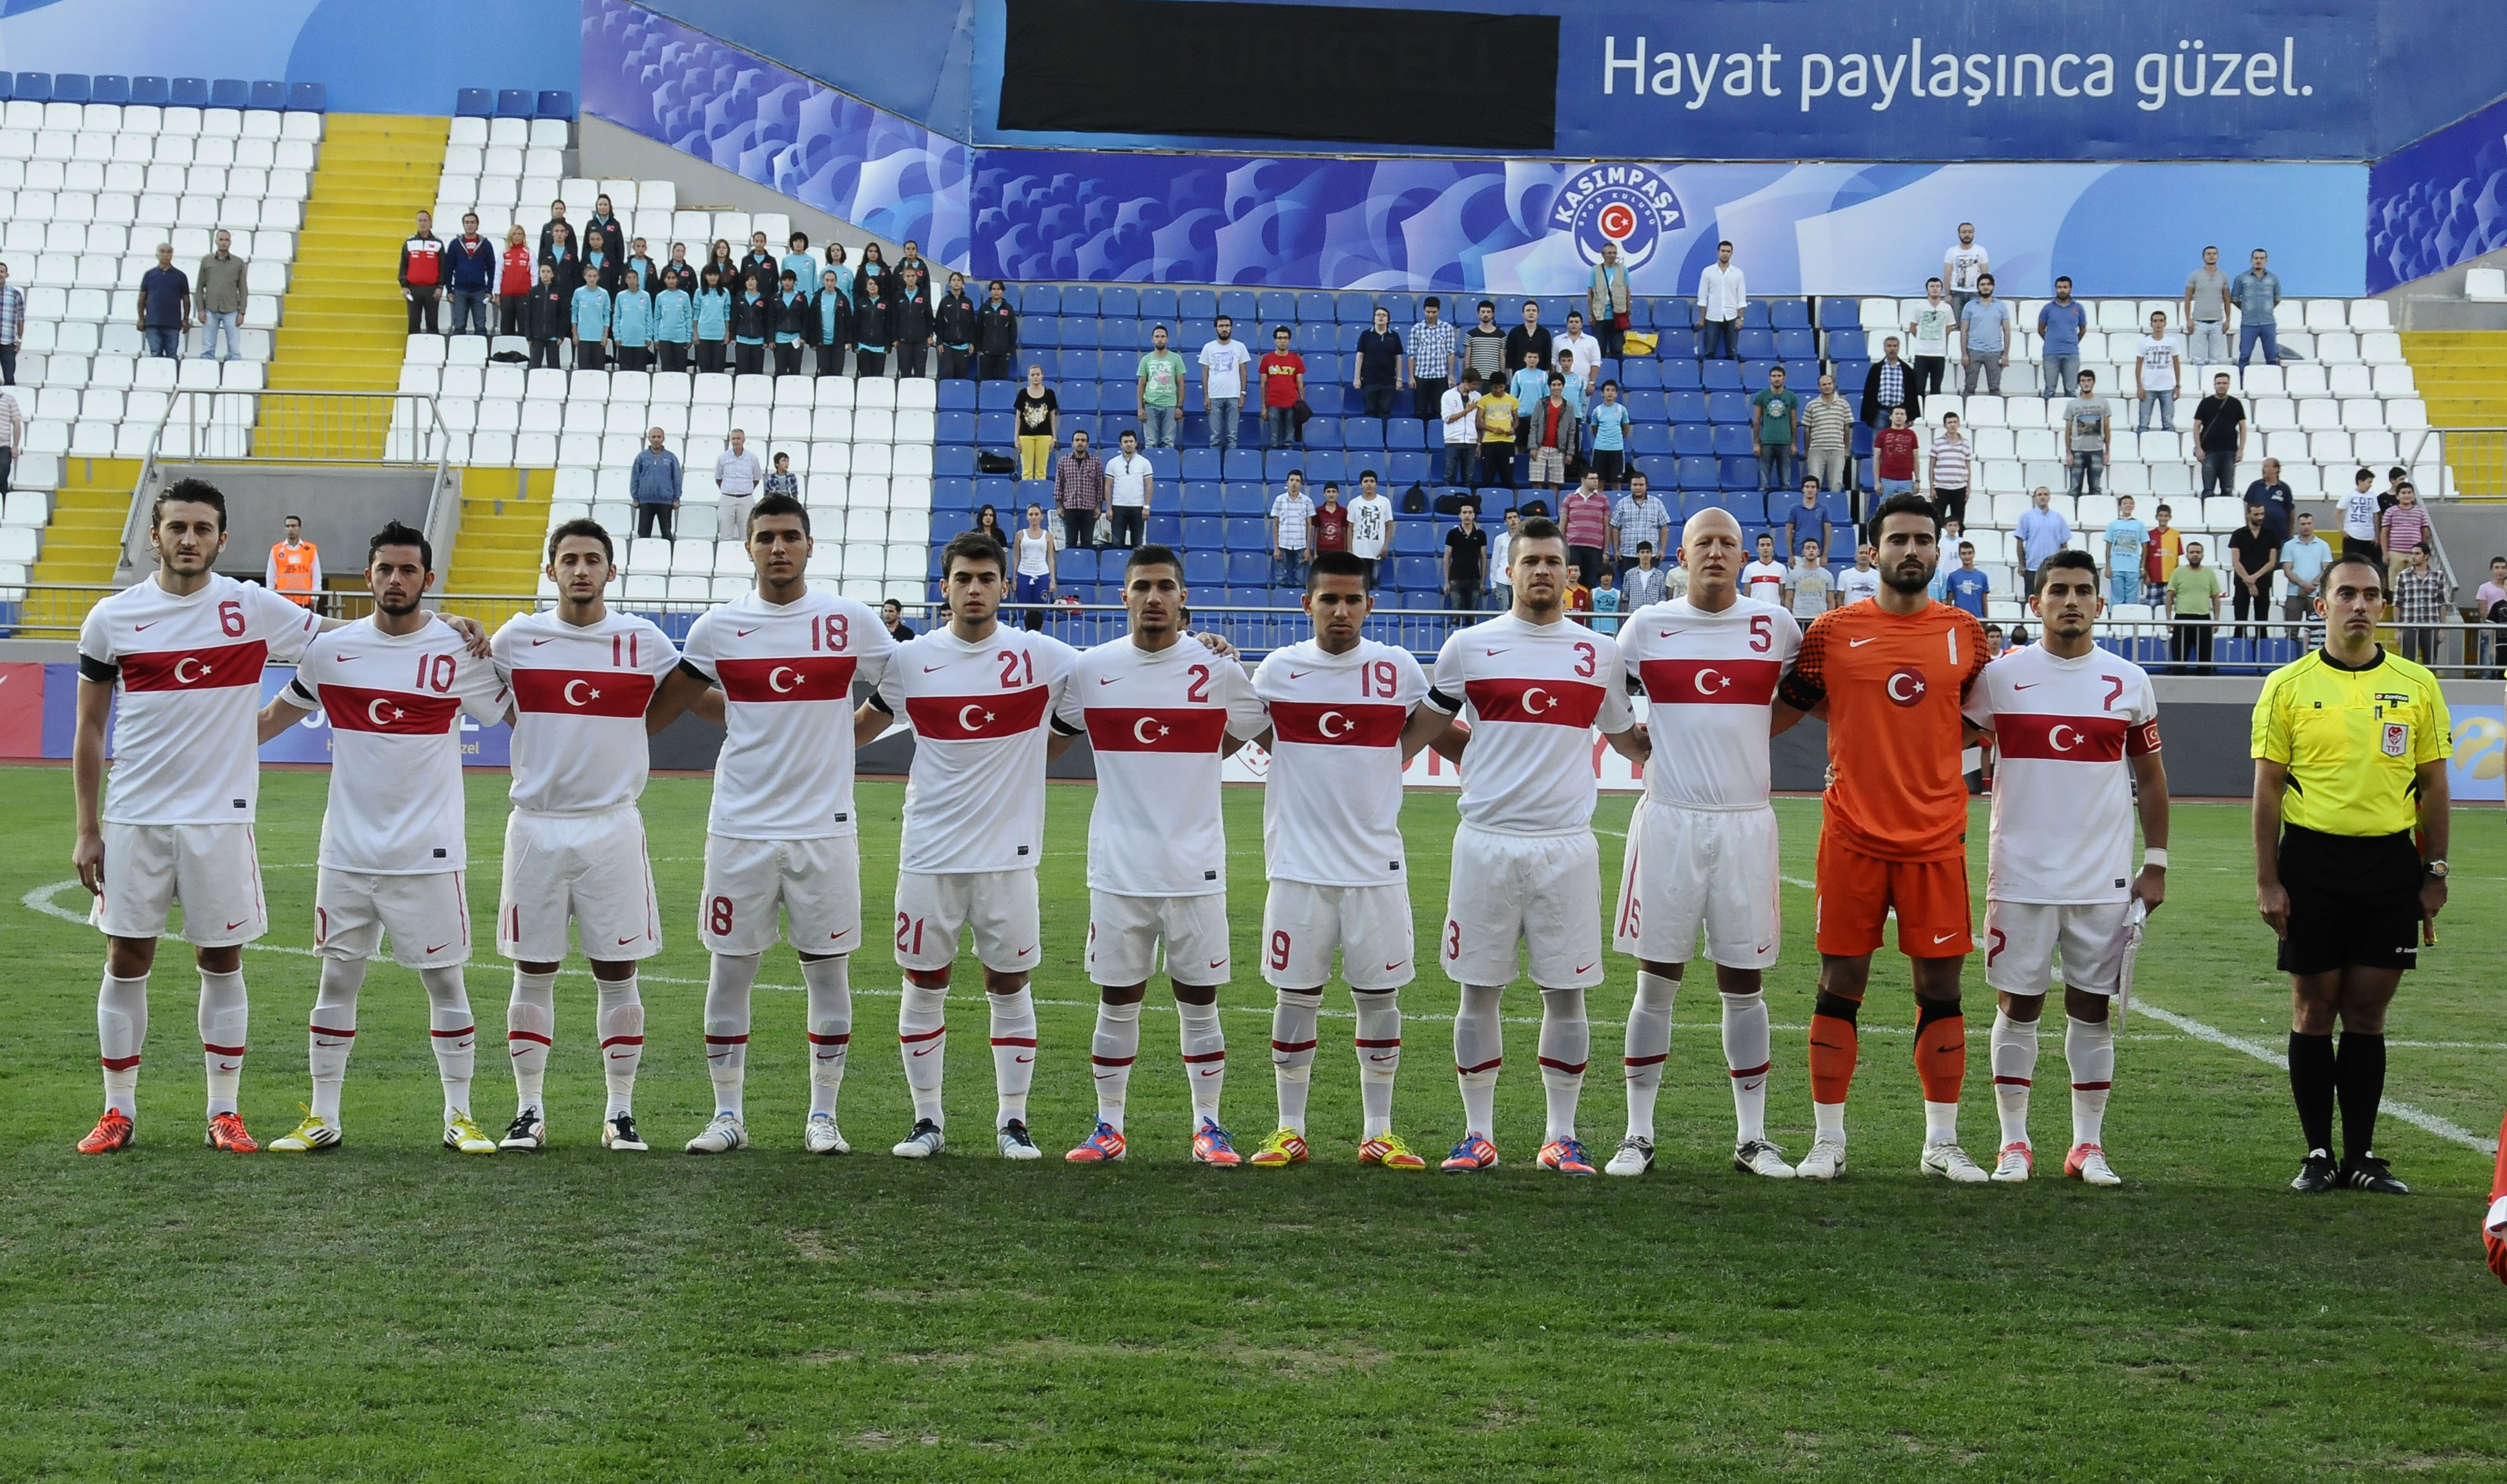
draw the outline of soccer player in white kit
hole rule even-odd
[[[1026,1120],[1037,1051],[1036,1018],[1030,987],[1041,945],[1037,871],[1042,852],[1048,714],[1078,653],[1050,635],[1001,627],[997,618],[1007,585],[1006,556],[991,537],[971,530],[953,537],[941,553],[949,621],[901,645],[861,714],[873,726],[899,718],[915,732],[894,896],[894,953],[904,978],[898,1024],[900,1053],[914,1105],[914,1126],[892,1153],[924,1159],[946,1148],[942,1089],[947,1037],[946,998],[963,928],[982,966],[997,1089],[996,1144],[1002,1157],[1021,1161],[1040,1158]]]
[[[430,1038],[444,1093],[443,1144],[462,1154],[491,1155],[497,1147],[469,1113],[477,1031],[461,974],[471,950],[460,717],[490,725],[510,717],[510,696],[489,660],[472,654],[459,632],[418,606],[435,579],[430,542],[418,530],[394,521],[371,539],[366,577],[376,604],[372,616],[315,637],[291,681],[261,712],[260,740],[267,742],[319,708],[331,734],[332,765],[317,862],[315,946],[322,966],[308,1032],[312,1097],[303,1123],[269,1145],[273,1152],[311,1152],[340,1146],[342,1088],[356,1032],[357,1000],[371,959],[388,931],[395,962],[417,971],[429,1000]]]
[[[2134,901],[2155,912],[2164,901],[2169,802],[2152,685],[2144,670],[2092,643],[2102,593],[2094,561],[2087,553],[2065,550],[2046,560],[2033,603],[2043,623],[2042,639],[1986,666],[1967,706],[1972,721],[1991,728],[1999,758],[1992,802],[1985,917],[1986,979],[2000,998],[1991,1037],[1991,1063],[2003,1142],[1993,1180],[2025,1181],[2034,1168],[2026,1122],[2041,1020],[2059,947],[2067,1026],[2064,1046],[2072,1083],[2072,1139],[2063,1173],[2095,1186],[2120,1184],[2102,1151],[2102,1121],[2114,1073],[2115,1040],[2110,1009],[2119,989],[2126,924]],[[2146,847],[2137,872],[2130,857],[2136,814]]]
[[[1264,798],[1264,851],[1269,880],[1261,941],[1263,973],[1277,994],[1271,1041],[1281,1126],[1248,1161],[1259,1169],[1307,1161],[1306,1110],[1322,998],[1336,949],[1355,1008],[1362,1116],[1359,1161],[1396,1170],[1425,1170],[1425,1161],[1393,1132],[1391,1104],[1401,1050],[1398,990],[1414,977],[1412,922],[1400,823],[1405,760],[1453,727],[1448,713],[1424,706],[1427,677],[1408,651],[1361,636],[1372,607],[1367,561],[1351,553],[1323,552],[1310,562],[1303,605],[1314,625],[1311,639],[1274,651],[1255,670],[1253,683],[1273,726]]]
[[[1467,1129],[1441,1168],[1454,1174],[1491,1169],[1499,1162],[1493,1138],[1495,1088],[1503,1057],[1501,992],[1516,976],[1518,944],[1527,949],[1530,976],[1544,998],[1538,1056],[1548,1104],[1541,1165],[1571,1176],[1595,1174],[1576,1134],[1576,1110],[1590,1047],[1583,993],[1603,981],[1599,855],[1590,821],[1597,794],[1591,735],[1596,726],[1622,756],[1643,760],[1649,743],[1630,707],[1617,640],[1567,619],[1563,607],[1569,573],[1565,537],[1553,521],[1526,520],[1509,548],[1510,612],[1453,633],[1439,652],[1427,704],[1448,715],[1470,711],[1446,917],[1438,943],[1445,971],[1462,987],[1453,1038]]]
[[[1686,597],[1649,605],[1629,617],[1619,635],[1624,661],[1646,690],[1652,753],[1644,797],[1631,818],[1615,924],[1615,947],[1639,959],[1638,988],[1623,1039],[1628,1129],[1604,1173],[1639,1176],[1654,1163],[1653,1111],[1668,1053],[1675,996],[1702,933],[1722,1002],[1722,1034],[1738,1123],[1733,1167],[1745,1173],[1789,1179],[1795,1173],[1764,1134],[1765,1086],[1772,1056],[1762,976],[1778,956],[1780,872],[1768,756],[1776,685],[1801,645],[1799,625],[1784,607],[1738,595],[1744,533],[1730,513],[1715,508],[1690,517],[1682,533],[1681,559],[1690,578]]]
[[[1135,549],[1126,562],[1123,590],[1130,633],[1080,654],[1052,711],[1057,754],[1084,733],[1094,750],[1098,781],[1089,833],[1090,923],[1086,970],[1102,992],[1091,1058],[1100,1112],[1092,1133],[1066,1156],[1072,1163],[1105,1162],[1126,1157],[1124,1113],[1131,1068],[1138,1052],[1140,1007],[1162,949],[1178,1006],[1181,1043],[1193,1106],[1192,1157],[1200,1163],[1231,1168],[1242,1162],[1217,1115],[1226,1063],[1216,996],[1230,976],[1225,841],[1220,799],[1221,758],[1268,726],[1242,663],[1186,640],[1181,560],[1168,547],[1153,544]]]
[[[850,1152],[835,1116],[852,1024],[849,957],[862,942],[854,782],[857,723],[852,698],[855,684],[877,686],[897,645],[874,611],[856,599],[810,588],[804,573],[814,546],[807,508],[790,495],[768,494],[748,509],[744,540],[756,576],[753,590],[699,615],[644,723],[656,735],[690,706],[719,707],[726,735],[714,772],[698,923],[710,960],[703,1031],[716,1113],[685,1146],[690,1154],[729,1153],[749,1143],[744,1099],[752,992],[765,951],[779,939],[779,905],[805,982],[812,1104],[804,1126],[804,1148],[821,1154]]]
[[[636,963],[661,952],[661,933],[638,802],[649,773],[645,716],[659,684],[678,664],[678,652],[660,629],[637,615],[609,611],[602,595],[615,570],[610,535],[588,517],[563,523],[547,538],[547,574],[560,590],[556,608],[516,615],[498,629],[493,645],[497,670],[513,692],[517,714],[511,748],[511,814],[506,831],[498,924],[499,953],[516,961],[507,1035],[517,1083],[518,1109],[499,1147],[532,1151],[546,1144],[545,1071],[555,1031],[555,978],[568,948],[568,923],[573,922],[597,984],[597,1030],[608,1094],[600,1140],[610,1150],[647,1150],[633,1116],[633,1089],[645,1039]]]

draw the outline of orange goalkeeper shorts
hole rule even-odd
[[[1824,832],[1818,849],[1816,871],[1816,947],[1821,955],[1850,957],[1872,954],[1882,946],[1884,922],[1893,907],[1898,919],[1898,949],[1911,958],[1957,958],[1973,953],[1972,913],[1965,855],[1927,861],[1896,861],[1871,856],[1835,841],[1833,834]]]

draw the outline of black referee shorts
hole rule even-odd
[[[2319,974],[2350,966],[2406,970],[2416,967],[2421,919],[2419,892],[2423,877],[2422,861],[2410,832],[2377,837],[2340,836],[2285,824],[2278,851],[2280,878],[2290,899],[2289,933],[2278,945],[2277,967],[2291,974]]]

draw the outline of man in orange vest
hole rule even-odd
[[[284,519],[285,539],[271,548],[264,582],[270,589],[301,606],[312,607],[323,583],[318,547],[303,538],[301,518],[292,514]]]

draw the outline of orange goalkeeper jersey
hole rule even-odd
[[[1849,849],[1881,859],[1915,862],[1962,855],[1969,813],[1961,765],[1964,732],[1961,707],[1985,663],[1983,627],[1974,615],[1938,601],[1911,615],[1893,615],[1869,599],[1818,616],[1804,633],[1798,658],[1779,692],[1787,703],[1805,710],[1824,698],[1833,780],[1825,795],[1825,827]]]

